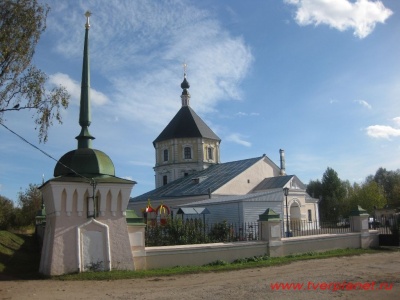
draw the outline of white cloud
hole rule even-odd
[[[154,167],[154,163],[153,162],[141,161],[129,161],[129,164],[136,165],[134,166],[139,166]]]
[[[91,24],[89,37],[92,72],[100,72],[103,77],[109,80],[107,90],[114,95],[110,113],[118,117],[131,120],[154,130],[159,130],[170,120],[180,107],[180,84],[183,79],[182,62],[188,63],[188,81],[190,82],[191,106],[198,114],[213,111],[220,101],[241,100],[242,92],[239,86],[241,80],[245,77],[253,59],[251,51],[242,38],[233,36],[207,11],[196,7],[193,2],[181,0],[172,2],[166,1],[108,1],[92,0],[87,2],[87,7],[78,7],[71,3],[57,9],[57,14],[49,17],[48,31],[54,34],[55,47],[57,51],[68,59],[80,60],[82,53],[85,21],[83,12],[90,7],[96,7],[92,11]]]
[[[396,117],[392,119],[396,124],[396,125],[400,126],[400,117]]]
[[[391,137],[395,137],[400,136],[400,129],[397,129],[390,126],[382,125],[373,125],[366,128],[367,133],[370,137],[377,138],[381,138],[390,139]]]
[[[384,6],[381,1],[359,0],[354,1],[344,0],[284,0],[285,3],[297,6],[297,9],[295,19],[298,24],[303,26],[313,24],[317,26],[321,24],[325,24],[340,31],[344,31],[348,29],[354,30],[354,35],[362,39],[369,35],[374,30],[376,23],[383,23],[391,16],[393,12]]]
[[[65,87],[71,96],[71,102],[79,105],[81,90],[81,84],[71,78],[66,74],[61,73],[57,73],[49,76],[49,82],[54,85],[61,85]],[[105,104],[109,101],[107,96],[100,92],[92,88],[90,90],[90,99],[93,104],[100,106]]]
[[[372,109],[372,107],[369,103],[364,100],[356,100],[354,101],[365,107],[368,109]]]
[[[241,116],[259,116],[260,114],[256,112],[247,113],[245,112],[239,112],[234,115]]]
[[[391,137],[395,137],[400,136],[400,128],[395,128],[391,126],[383,125],[373,125],[366,128],[367,133],[370,137],[377,138],[384,138],[390,140]],[[400,117],[396,117],[391,120],[398,126],[400,126]]]
[[[244,140],[242,135],[237,133],[233,133],[231,134],[225,138],[228,141],[236,143],[242,145],[246,147],[251,147],[252,144],[249,142]]]

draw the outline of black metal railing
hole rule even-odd
[[[393,215],[376,217],[370,223],[372,229],[378,230],[379,234],[379,246],[394,246],[398,247],[400,244],[400,214],[394,214]]]
[[[240,223],[231,223],[223,222],[211,224],[212,223],[204,223],[198,219],[180,220],[182,219],[175,219],[162,222],[154,220],[152,222],[148,222],[145,231],[145,240],[146,246],[157,246],[178,245],[225,242],[242,241],[249,241],[258,240],[258,222]]]
[[[400,230],[400,216],[398,215],[394,215],[392,216],[385,216],[377,217],[371,222],[370,223],[370,229],[374,229],[379,231],[380,234],[399,234]]]
[[[289,224],[290,231],[287,235],[286,230],[286,222],[284,225],[282,220],[282,228],[284,228],[284,232],[283,237],[290,237],[307,236],[325,234],[335,234],[346,233],[351,232],[350,222],[346,219],[338,221],[312,221],[300,220],[290,221]]]

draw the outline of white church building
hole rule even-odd
[[[150,202],[153,208],[163,204],[169,206],[174,213],[180,208],[207,208],[210,213],[206,215],[207,220],[212,223],[224,221],[231,222],[256,222],[260,214],[264,213],[267,208],[271,208],[285,220],[287,210],[290,221],[305,221],[314,222],[319,220],[318,205],[318,199],[314,199],[306,193],[306,186],[294,175],[286,175],[285,166],[285,154],[283,150],[279,150],[280,165],[275,164],[271,159],[264,155],[257,157],[236,161],[221,163],[220,156],[220,146],[221,140],[212,130],[195,112],[190,106],[189,84],[185,73],[181,86],[182,90],[181,99],[182,107],[154,141],[156,163],[154,168],[156,189],[130,199],[128,208],[136,211],[139,216]],[[284,187],[290,189],[286,200],[284,193]]]

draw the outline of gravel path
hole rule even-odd
[[[43,299],[138,299],[231,299],[326,299],[400,299],[400,251],[374,254],[365,254],[360,256],[312,260],[295,262],[285,266],[258,268],[238,271],[196,274],[180,276],[112,281],[65,281],[47,280],[25,281],[0,281],[0,299]],[[275,290],[270,286],[276,283],[291,284],[291,283],[303,285],[301,290]]]

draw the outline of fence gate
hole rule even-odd
[[[399,218],[394,217],[388,218],[390,217],[386,218],[381,218],[379,226],[379,239],[379,245],[382,246],[400,246],[400,233],[399,231],[400,227]]]

